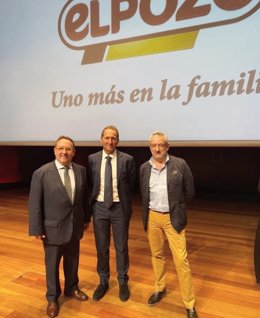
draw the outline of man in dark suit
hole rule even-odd
[[[73,297],[78,300],[83,301],[87,300],[88,296],[78,288],[78,270],[80,246],[79,242],[83,235],[84,230],[89,226],[90,218],[88,204],[88,194],[86,173],[86,169],[82,166],[71,162],[75,154],[75,147],[74,142],[70,137],[62,136],[57,139],[54,149],[55,161],[45,164],[33,173],[30,190],[29,199],[29,235],[34,236],[38,239],[42,240],[45,254],[46,279],[47,289],[46,296],[48,303],[46,312],[49,317],[56,317],[59,312],[59,306],[58,299],[61,293],[61,288],[59,278],[59,266],[62,256],[65,281],[64,295]]]
[[[102,131],[100,140],[103,147],[103,150],[89,156],[88,161],[88,169],[91,186],[91,205],[93,212],[93,220],[97,254],[97,271],[99,276],[100,282],[93,294],[93,300],[98,301],[104,296],[109,287],[110,270],[109,261],[110,231],[110,226],[112,228],[116,257],[117,278],[119,285],[119,297],[121,301],[127,301],[130,295],[128,284],[129,257],[128,252],[128,235],[129,223],[132,211],[131,208],[131,193],[133,189],[135,181],[135,166],[133,157],[116,149],[119,141],[119,133],[116,127],[112,126],[107,126]],[[110,170],[110,177],[106,174]]]
[[[150,150],[152,154],[151,159],[143,164],[140,168],[140,185],[143,207],[143,222],[145,230],[147,234],[151,250],[153,267],[155,276],[155,291],[148,300],[148,305],[152,306],[158,303],[166,294],[165,269],[164,243],[166,236],[172,253],[180,286],[181,296],[186,309],[188,318],[198,318],[195,308],[195,299],[192,282],[190,267],[187,257],[186,245],[185,228],[187,221],[186,204],[194,195],[194,191],[193,178],[189,167],[183,159],[172,156],[167,153],[169,145],[167,136],[161,132],[154,132],[150,138]]]

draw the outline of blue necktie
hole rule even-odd
[[[105,204],[107,208],[110,208],[112,206],[113,202],[113,197],[112,178],[112,171],[111,158],[112,157],[108,156],[106,158],[105,174],[104,187],[104,204]]]

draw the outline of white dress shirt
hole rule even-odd
[[[113,197],[113,202],[119,202],[119,199],[117,187],[117,152],[115,151],[114,153],[109,155],[111,157],[112,175]],[[105,174],[106,158],[108,155],[103,149],[102,156],[101,166],[100,177],[100,189],[99,194],[97,197],[97,201],[103,202],[104,200],[104,184]]]
[[[75,178],[73,168],[71,164],[67,167],[69,168],[68,171],[70,179],[72,191],[72,197],[74,201],[75,189]],[[55,159],[55,164],[57,168],[63,184],[64,186],[64,176],[65,170],[63,165],[61,164],[56,160]]]

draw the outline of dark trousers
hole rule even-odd
[[[255,272],[256,280],[257,283],[260,283],[260,219],[258,225],[256,232],[255,242],[254,257]]]
[[[65,280],[64,292],[69,294],[78,287],[78,283],[79,281],[78,276],[79,254],[79,241],[73,234],[71,240],[67,244],[61,245],[52,245],[44,243],[43,242],[45,254],[46,278],[46,282],[47,288],[46,297],[48,301],[53,301],[57,300],[61,293],[61,289],[59,275],[59,267],[62,256],[63,258],[63,268]]]
[[[109,255],[111,232],[111,226],[112,230],[114,243],[116,254],[116,262],[117,278],[120,285],[128,281],[129,258],[128,251],[128,239],[129,217],[126,217],[124,212],[121,208],[120,203],[114,203],[110,209],[107,209],[103,203],[99,202],[95,202],[93,209],[93,220],[97,254],[97,269],[100,279],[100,283],[104,284],[109,282],[110,274]]]

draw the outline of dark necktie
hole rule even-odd
[[[113,197],[112,178],[112,173],[111,158],[112,157],[108,156],[106,158],[105,174],[104,187],[104,203],[108,209],[109,208],[110,208],[113,203]]]
[[[69,197],[72,203],[72,190],[71,183],[68,171],[71,168],[67,167],[64,167],[64,185]]]

